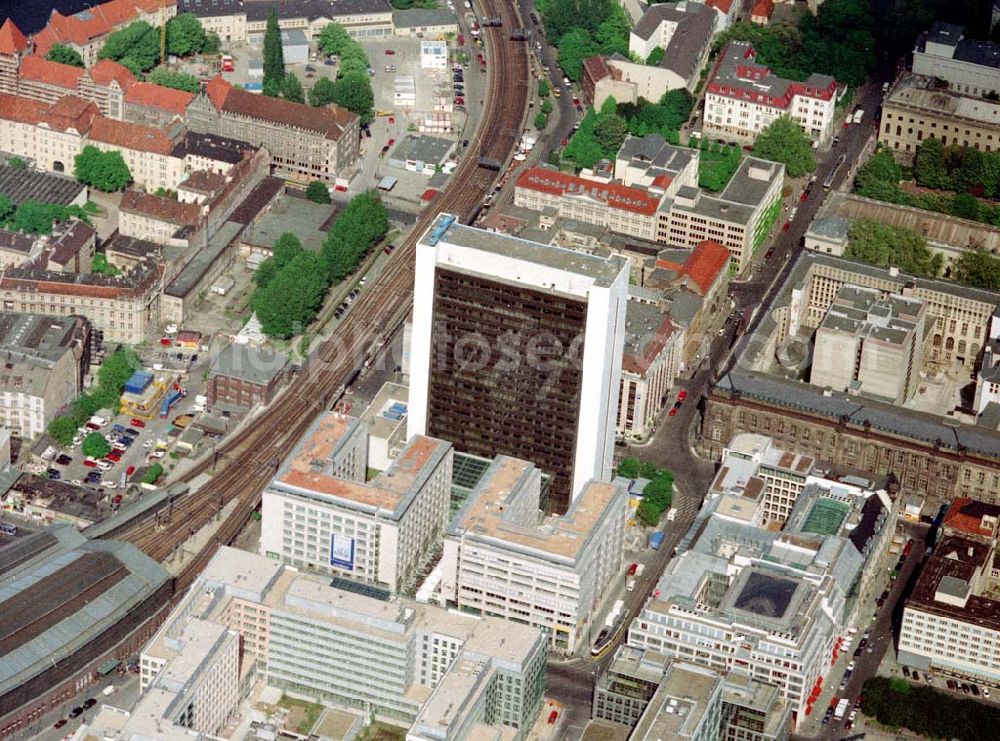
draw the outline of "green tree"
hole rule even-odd
[[[315,84],[309,92],[309,103],[313,106],[319,107],[327,105],[334,102],[335,94],[335,83],[327,77],[323,77],[317,80]]]
[[[169,54],[184,57],[204,51],[207,39],[207,35],[198,17],[188,11],[177,15],[169,20],[166,25],[166,47]]]
[[[98,432],[90,432],[84,439],[82,443],[82,452],[87,456],[98,459],[106,457],[110,453],[111,449],[110,445],[102,434]]]
[[[599,25],[594,35],[595,40],[599,46],[602,53],[606,55],[620,54],[625,57],[629,57],[629,36],[631,28],[631,23],[623,8],[617,3],[613,3],[608,16]]]
[[[571,160],[579,168],[590,168],[605,155],[601,146],[594,135],[594,129],[598,120],[598,114],[590,107],[581,122],[579,128],[562,153],[562,160]]]
[[[545,98],[549,96],[550,92],[550,87],[548,81],[544,79],[540,79],[538,83],[538,94],[540,98]]]
[[[612,0],[547,0],[538,6],[544,18],[547,33],[552,38],[559,38],[573,29],[581,29],[590,33],[596,33],[603,22],[615,13],[618,5]]]
[[[14,205],[10,198],[0,192],[0,226],[3,226],[10,222],[14,216],[16,210]]]
[[[547,115],[551,114],[554,108],[553,104],[551,100],[546,99],[542,103],[540,109],[543,114]]]
[[[106,356],[98,372],[99,386],[110,389],[113,393],[118,394],[123,390],[125,384],[135,371],[141,367],[141,362],[135,351],[124,345],[110,355]]]
[[[328,186],[322,181],[317,180],[309,183],[306,191],[306,195],[309,200],[316,203],[325,204],[331,203],[331,198]]]
[[[987,251],[981,249],[963,253],[952,265],[952,277],[958,282],[971,287],[995,291],[1000,291],[1000,259]]]
[[[282,234],[275,243],[273,250],[273,257],[276,265],[279,270],[290,264],[304,251],[300,241],[296,235],[292,233],[287,232]]]
[[[890,152],[886,150],[880,150],[871,157],[858,169],[855,180],[858,191],[861,195],[866,195],[864,191],[878,183],[884,183],[898,188],[898,184],[902,179],[902,168],[898,165]]]
[[[544,112],[540,112],[536,114],[533,122],[536,129],[540,131],[545,129],[548,124],[548,116]]]
[[[282,90],[281,94],[283,98],[292,102],[305,104],[305,94],[300,82],[295,74],[286,74],[281,86]]]
[[[367,192],[354,197],[338,217],[329,231],[322,247],[321,254],[329,276],[332,281],[339,281],[354,271],[365,253],[384,236],[388,229],[388,212],[375,192]]]
[[[160,35],[158,30],[144,21],[135,21],[124,28],[109,35],[98,54],[98,59],[109,59],[117,61],[137,75],[141,75],[154,67],[160,60]]]
[[[369,76],[365,73],[353,72],[340,77],[334,84],[333,93],[333,102],[342,107],[358,115],[361,119],[362,123],[366,123],[371,120],[374,98]]]
[[[665,50],[661,47],[656,47],[648,56],[645,63],[650,66],[659,66],[665,55]]]
[[[947,158],[945,148],[940,139],[933,138],[925,140],[918,148],[913,171],[916,182],[924,187],[942,189],[950,188],[951,184],[948,172]]]
[[[769,124],[758,134],[753,149],[753,154],[759,158],[784,164],[788,175],[794,179],[816,169],[816,163],[811,142],[797,122],[787,116],[780,116]]]
[[[30,199],[21,204],[15,212],[11,227],[16,231],[28,234],[50,234],[53,227],[53,222],[63,222],[80,211],[77,206],[75,211],[59,204],[45,203]]]
[[[579,80],[582,74],[582,68],[583,60],[601,53],[600,47],[591,34],[586,30],[577,28],[563,35],[558,42],[557,57],[559,66],[563,69],[567,77],[572,80]]]
[[[23,170],[27,168],[27,163],[21,157],[12,156],[7,159],[6,165],[14,169]]]
[[[851,225],[848,232],[848,245],[845,255],[850,258],[859,260],[882,267],[894,266],[905,272],[923,275],[936,276],[940,273],[942,265],[942,256],[938,253],[932,253],[925,239],[915,231],[901,227],[881,223],[871,219],[857,219]]]
[[[272,6],[267,18],[263,46],[263,86],[266,94],[271,94],[275,89],[279,90],[285,75],[285,68],[277,10]]]
[[[647,484],[643,492],[643,497],[636,513],[637,519],[645,525],[654,526],[658,523],[662,513],[672,504],[673,488],[673,474],[667,470],[662,470]]]
[[[57,416],[48,424],[47,431],[51,437],[64,446],[68,446],[71,444],[76,432],[77,426],[76,422],[70,416]]]
[[[980,216],[980,203],[978,199],[968,192],[956,194],[952,200],[951,208],[951,212],[955,217],[973,220],[979,220]]]
[[[323,300],[327,286],[324,270],[316,253],[302,252],[276,274],[267,286],[254,294],[250,302],[265,333],[271,337],[287,339],[304,330],[315,316]]]
[[[598,120],[594,128],[594,137],[602,148],[606,156],[610,157],[618,151],[628,132],[627,124],[623,118],[616,113],[608,114],[603,113],[598,116]]]
[[[192,93],[197,93],[201,87],[198,78],[191,74],[180,72],[175,72],[163,67],[158,67],[148,75],[147,80],[152,83],[170,88]]]
[[[660,472],[656,465],[647,461],[645,461],[640,464],[639,476],[651,480],[657,476]]]
[[[640,464],[638,459],[633,457],[625,457],[620,460],[618,468],[618,475],[627,478],[634,479],[639,477],[640,469]]]
[[[50,61],[77,67],[81,68],[85,67],[84,61],[81,55],[73,48],[60,43],[56,43],[51,46],[45,58]]]
[[[155,484],[163,473],[163,467],[158,463],[153,463],[145,472],[142,477],[141,482],[145,484],[151,485]]]
[[[278,273],[278,267],[276,262],[272,256],[260,262],[252,277],[253,282],[258,290],[266,287]]]
[[[75,158],[74,162],[76,179],[106,193],[123,189],[132,179],[129,169],[120,152],[115,151],[103,152],[88,144]]]

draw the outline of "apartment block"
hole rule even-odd
[[[627,297],[628,269],[618,257],[598,257],[458,225],[453,215],[442,214],[417,243],[408,435],[428,434],[454,442],[456,450],[482,456],[508,455],[532,462],[553,478],[544,509],[564,513],[589,480],[608,480],[611,470]]]
[[[954,91],[980,97],[1000,91],[1000,48],[995,43],[965,37],[965,30],[960,26],[936,21],[927,32],[918,37],[913,54],[913,74],[942,79]]]
[[[81,316],[54,316],[0,312],[0,359],[4,364],[4,371],[0,378],[0,425],[28,439],[33,439],[45,433],[47,426],[62,406],[70,402],[82,391],[84,375],[89,371],[90,351],[90,322]]]
[[[900,663],[925,671],[932,671],[961,680],[995,686],[1000,685],[1000,624],[997,601],[990,596],[997,585],[995,561],[996,541],[947,534],[936,546],[933,553],[926,561],[913,592],[905,603],[898,650]]]
[[[681,187],[673,198],[664,202],[660,209],[655,241],[665,244],[693,247],[706,240],[715,241],[728,249],[732,258],[731,269],[734,274],[742,273],[750,263],[755,252],[767,237],[780,211],[782,190],[784,182],[784,165],[751,157],[746,157],[721,193],[710,195],[694,187]]]
[[[94,328],[103,332],[106,341],[141,344],[160,322],[160,300],[163,272],[162,266],[143,260],[123,276],[110,276],[94,273],[71,273],[31,267],[8,268],[0,279],[0,299],[3,311],[45,314],[59,316],[82,315],[87,317]]]
[[[419,568],[443,535],[446,523],[451,476],[452,454],[450,443],[423,436],[414,436],[387,470],[366,483],[367,435],[359,420],[334,413],[323,414],[283,464],[263,494],[260,553],[283,560],[291,565],[374,585],[398,593],[416,577]]]
[[[486,732],[517,740],[524,738],[539,713],[546,675],[545,641],[538,629],[460,614],[398,598],[378,599],[332,586],[322,577],[305,575],[265,557],[222,546],[174,612],[237,632],[245,649],[241,659],[240,677],[257,676],[269,685],[328,704],[353,708],[409,726],[408,739],[468,738]]]
[[[266,405],[272,401],[286,377],[287,356],[268,347],[256,348],[248,344],[234,343],[227,345],[212,361],[208,373],[207,395],[210,408],[238,414],[248,412],[259,404]]]
[[[833,134],[838,85],[832,77],[813,73],[802,83],[778,77],[768,67],[756,62],[757,52],[749,42],[733,41],[720,54],[706,88],[703,135],[711,139],[721,139],[752,144],[759,132],[779,116],[787,115],[797,122],[812,140],[826,142]]]
[[[815,333],[810,384],[867,395],[899,405],[910,400],[917,392],[925,345],[932,326],[926,319],[927,312],[925,302],[914,297],[894,296],[885,298],[878,290],[845,284],[840,289]]]
[[[946,147],[955,145],[987,152],[1000,149],[1000,104],[971,95],[939,87],[933,78],[910,77],[899,85],[884,99],[879,141],[902,161],[911,161],[922,142],[927,139],[939,139]],[[993,71],[1000,78],[1000,70]]]
[[[498,455],[447,530],[442,559],[441,597],[461,610],[500,617],[542,629],[552,649],[572,654],[581,640],[586,641],[587,630],[604,601],[606,591],[620,571],[623,557],[623,540],[628,511],[626,493],[614,484],[590,482],[583,488],[564,515],[543,516],[541,510],[542,472],[529,462]]]
[[[268,148],[276,175],[304,183],[317,179],[330,182],[351,176],[359,153],[360,127],[358,116],[339,106],[319,108],[255,94],[234,87],[220,76],[215,76],[187,109],[187,123],[192,131],[230,137]]]

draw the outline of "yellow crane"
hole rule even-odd
[[[160,62],[162,66],[166,61],[166,9],[166,0],[161,0],[159,11],[160,33]]]

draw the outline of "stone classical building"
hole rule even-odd
[[[160,299],[163,270],[162,266],[149,262],[141,262],[125,275],[112,277],[93,273],[78,274],[33,268],[13,268],[6,270],[0,281],[0,299],[4,311],[53,314],[58,316],[85,315],[92,323],[94,328],[103,332],[107,341],[137,344],[143,342],[160,320]]]
[[[1000,104],[971,95],[936,86],[931,78],[911,77],[898,86],[884,99],[879,141],[903,161],[911,161],[923,140],[937,138],[946,146],[956,145],[988,152],[1000,149]],[[994,74],[1000,77],[1000,70],[993,70]]]
[[[913,54],[913,72],[919,75],[937,78],[947,83],[949,87],[957,92],[980,97],[1000,91],[1000,47],[990,42],[966,38],[963,27],[936,21],[929,30],[918,38]]]
[[[337,106],[318,108],[254,94],[234,87],[217,75],[187,109],[187,124],[193,131],[231,137],[269,148],[275,173],[287,179],[305,183],[318,179],[330,182],[352,176],[359,151],[360,119],[353,113]]]

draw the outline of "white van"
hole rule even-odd
[[[102,428],[108,425],[108,419],[97,415],[93,415],[88,422]]]
[[[634,591],[636,584],[636,580],[633,578],[628,580],[627,585],[627,591],[629,592]]]

